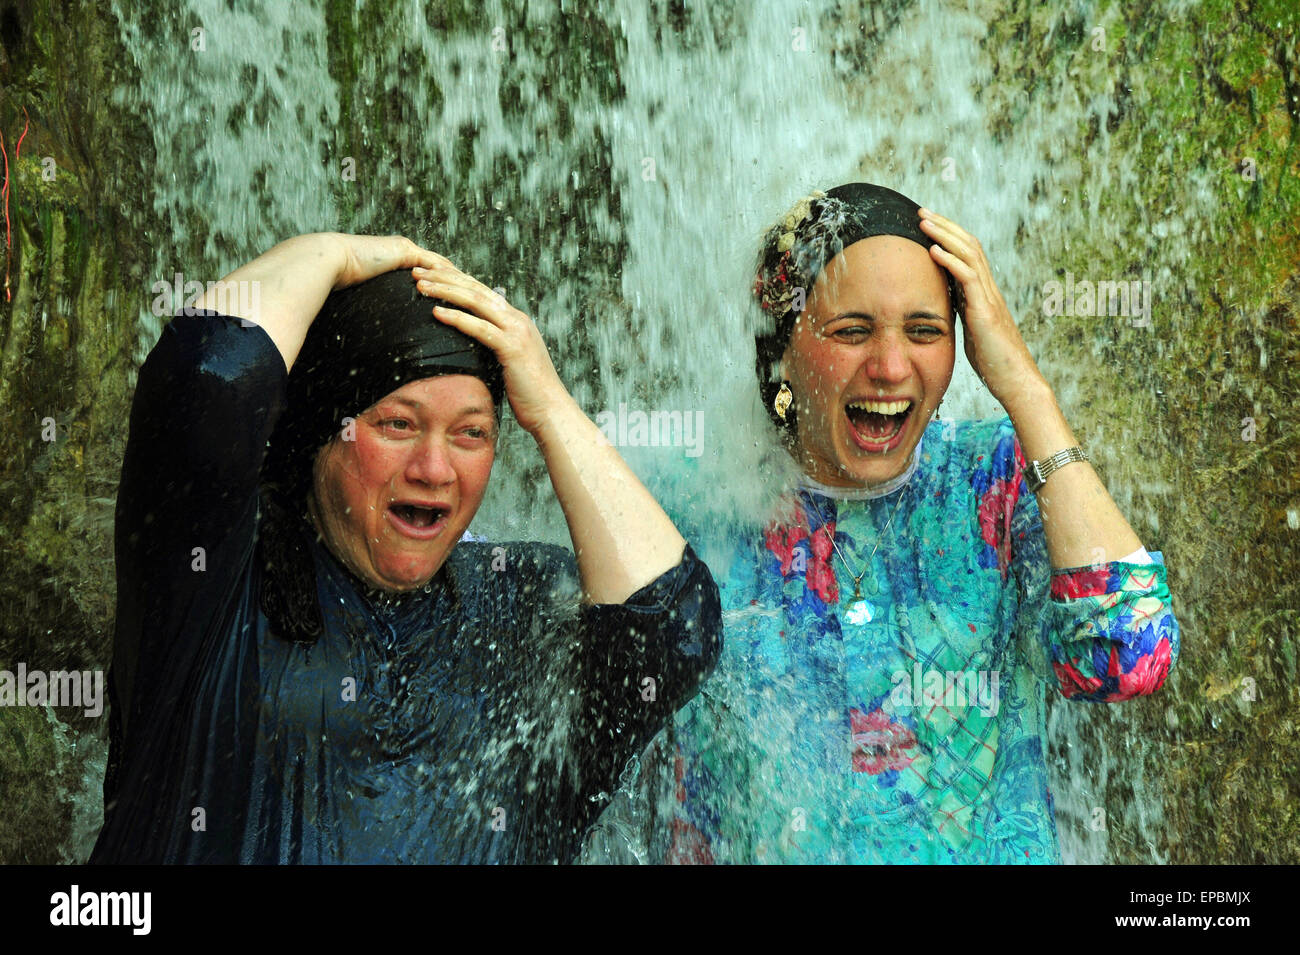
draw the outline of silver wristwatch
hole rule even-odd
[[[1081,447],[1075,446],[1056,453],[1042,462],[1035,460],[1031,462],[1026,472],[1026,481],[1029,491],[1036,494],[1051,474],[1068,463],[1088,461],[1088,457]]]

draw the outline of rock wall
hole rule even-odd
[[[585,405],[601,401],[611,376],[597,347],[628,315],[621,277],[630,242],[607,109],[623,101],[628,53],[617,10],[429,4],[423,24],[403,23],[384,3],[319,2],[319,30],[283,33],[284,60],[228,76],[220,111],[208,80],[183,72],[193,16],[168,5],[0,0],[0,124],[8,167],[7,287],[0,314],[0,669],[107,670],[113,615],[112,513],[135,370],[157,332],[148,289],[175,263],[211,279],[296,228],[403,231],[434,247],[455,236],[461,264],[533,302],[546,335],[568,335],[565,369]],[[1053,760],[1063,844],[1072,858],[1122,862],[1300,862],[1296,657],[1300,628],[1298,408],[1300,404],[1300,70],[1295,7],[1286,0],[1044,4],[1023,0],[983,0],[951,10],[981,20],[982,79],[973,93],[986,127],[1007,154],[1037,149],[1046,172],[1024,186],[1027,210],[1014,237],[1019,264],[1004,290],[1078,434],[1146,544],[1165,553],[1182,630],[1182,659],[1160,696],[1112,708],[1053,702]],[[84,860],[97,830],[108,721],[68,708],[0,707],[0,863]],[[218,225],[173,197],[190,189],[212,208],[234,209],[248,198],[221,195],[222,135],[243,136],[273,121],[302,129],[320,166],[301,176],[308,199],[281,205],[258,233],[230,215]],[[829,2],[812,24],[851,104],[871,98],[873,56],[926,5],[900,2],[881,8]],[[1044,315],[1044,285],[1067,274],[1150,280],[1153,304],[1149,323]],[[654,43],[689,47],[701,33],[723,49],[740,23],[727,6],[653,3]],[[938,182],[956,145],[937,142],[927,155],[862,156],[862,167],[876,174],[925,162]],[[190,153],[160,139],[161,77],[186,92],[170,109],[194,108],[193,122],[174,125]],[[314,107],[282,64],[308,54],[332,83]],[[536,464],[503,478],[503,499],[540,502]],[[253,194],[282,171],[241,167]],[[956,187],[975,194],[983,183],[958,162]],[[538,158],[558,151],[572,158],[560,174]],[[341,173],[350,158],[366,188]],[[511,44],[528,43],[531,56],[511,57]]]

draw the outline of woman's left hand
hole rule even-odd
[[[533,435],[558,408],[574,403],[558,375],[536,324],[528,315],[513,307],[503,296],[447,262],[427,268],[416,267],[412,271],[420,293],[450,303],[454,308],[439,306],[432,311],[436,318],[477,340],[492,350],[502,365],[506,393],[516,420]]]
[[[533,436],[543,457],[555,492],[568,524],[584,592],[593,603],[621,603],[682,561],[686,543],[672,522],[591,419],[587,417],[561,382],[537,327],[529,316],[511,306],[501,295],[447,263],[412,270],[420,292],[456,306],[435,308],[434,316],[491,348],[503,366],[506,392],[517,421]]]
[[[965,353],[972,366],[993,395],[1009,412],[1012,404],[1046,385],[992,276],[989,264],[978,240],[952,221],[923,207],[920,211],[922,230],[938,244],[929,249],[933,260],[952,274],[960,285],[965,301],[963,316]]]

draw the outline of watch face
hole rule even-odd
[[[1032,493],[1036,493],[1044,482],[1039,466],[1039,462],[1035,460],[1031,462],[1026,474],[1028,490]]]

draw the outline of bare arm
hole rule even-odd
[[[681,561],[686,543],[665,512],[600,431],[566,392],[567,403],[558,405],[532,433],[542,453],[569,528],[585,592],[597,603],[620,603]]]
[[[330,292],[396,269],[435,265],[447,261],[437,254],[421,248],[402,236],[365,236],[336,233],[313,233],[287,239],[213,284],[196,305],[254,322],[266,332],[282,355],[287,369],[292,368],[311,324]],[[256,294],[228,295],[229,283],[250,283]]]
[[[1078,567],[1116,560],[1143,546],[1089,462],[1074,462],[1052,473],[1037,495],[1050,562],[1055,568]],[[1044,460],[1058,451],[1077,445],[1077,441],[1062,413],[1049,386],[1041,379],[1022,388],[1023,397],[1003,403],[1013,423],[1027,460]]]
[[[995,283],[986,258],[978,240],[946,218],[921,209],[921,228],[939,244],[931,247],[931,257],[960,281],[967,305],[963,317],[967,358],[1010,416],[1027,460],[1041,460],[1078,444],[1050,388],[1034,362]],[[1051,565],[1056,568],[1079,567],[1115,560],[1143,546],[1090,464],[1076,461],[1054,472],[1037,494]]]
[[[591,420],[580,409],[559,378],[535,323],[494,291],[449,265],[415,270],[421,291],[457,306],[434,308],[433,315],[489,346],[501,361],[508,397],[517,420],[537,441],[569,528],[585,593],[595,603],[620,603],[682,561],[686,543],[670,519]]]

